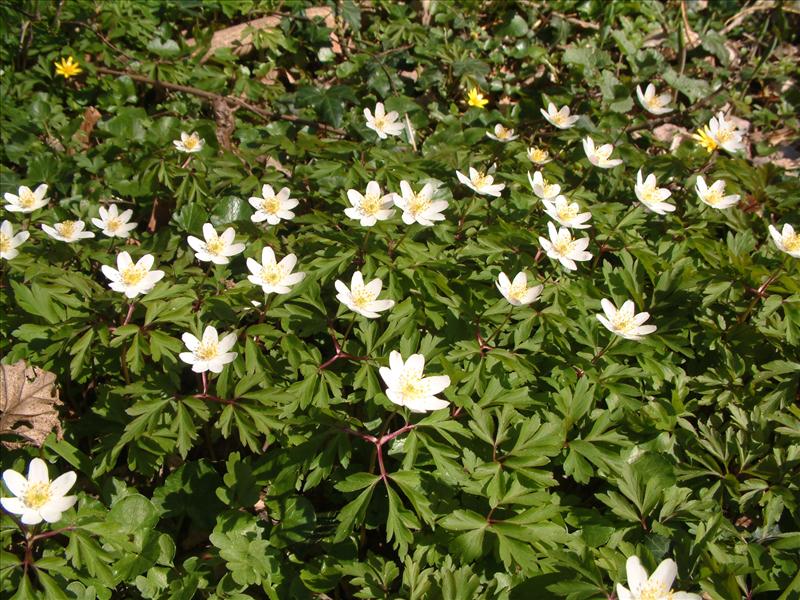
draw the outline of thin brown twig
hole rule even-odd
[[[157,80],[135,73],[113,69],[102,66],[95,66],[96,72],[105,75],[126,76],[138,82],[170,90],[187,93],[211,101],[219,101],[230,102],[248,110],[268,121],[278,119],[300,123],[317,127],[324,131],[341,135],[346,135],[344,130],[294,115],[274,113],[263,109],[235,96],[221,95],[194,87]]]

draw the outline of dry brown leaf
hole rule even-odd
[[[760,0],[752,5],[745,7],[735,15],[727,20],[725,27],[719,32],[723,35],[725,35],[738,26],[750,15],[759,11],[769,11],[775,8],[776,4],[773,0]]]
[[[267,167],[271,167],[288,177],[292,177],[292,172],[287,168],[279,161],[273,157],[267,155],[264,155],[257,157],[256,162],[264,164]]]
[[[90,148],[91,142],[91,135],[95,126],[101,117],[101,114],[95,107],[91,106],[85,110],[83,117],[83,121],[78,131],[75,132],[73,139],[83,146],[84,149]]]
[[[39,447],[51,431],[55,430],[60,439],[62,432],[58,413],[55,407],[62,404],[58,397],[55,374],[33,366],[28,366],[24,359],[12,365],[0,365],[0,435],[16,435]],[[20,447],[23,443],[2,441],[3,445],[8,448]]]
[[[685,140],[691,140],[691,134],[686,128],[670,123],[665,123],[653,129],[652,133],[655,139],[661,142],[670,142],[670,152],[675,151],[680,144]]]
[[[771,163],[786,170],[786,175],[797,176],[800,169],[800,148],[787,144],[777,146],[776,152],[766,156],[761,156],[753,158],[753,163],[757,165]]]
[[[681,5],[681,10],[683,21],[684,42],[687,48],[691,50],[700,45],[701,41],[700,37],[696,32],[692,30],[688,20],[686,2],[682,0]]]
[[[244,56],[254,49],[252,32],[276,28],[280,25],[282,17],[278,15],[269,15],[219,30],[213,33],[208,51],[200,60],[201,64],[206,62],[218,48],[231,48],[235,56]],[[310,19],[316,17],[322,17],[326,26],[332,30],[330,37],[334,52],[340,53],[341,49],[338,39],[333,32],[335,28],[335,18],[333,9],[326,6],[305,8],[305,16]],[[194,38],[188,38],[185,43],[190,47],[195,46],[197,42]]]
[[[205,55],[201,58],[200,63],[205,63],[214,53],[218,48],[232,48],[235,55],[242,56],[253,50],[254,46],[252,40],[252,31],[268,29],[277,27],[281,21],[281,17],[272,15],[260,18],[216,31],[212,36],[209,48]],[[195,46],[197,41],[193,38],[185,40],[188,46]],[[252,30],[245,33],[248,28]]]

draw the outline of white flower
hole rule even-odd
[[[342,281],[336,280],[334,285],[338,292],[337,299],[351,310],[368,318],[379,318],[378,313],[389,309],[396,303],[392,300],[377,300],[382,288],[382,281],[377,277],[365,285],[361,271],[355,271],[351,279],[351,284],[349,289]]]
[[[252,274],[247,277],[251,282],[262,287],[265,294],[270,293],[285,294],[291,292],[291,287],[303,280],[305,276],[304,272],[291,273],[297,261],[297,257],[293,254],[289,254],[277,264],[275,254],[271,247],[265,247],[262,251],[261,264],[251,258],[247,258],[247,266]]]
[[[593,165],[606,169],[614,167],[623,163],[622,159],[608,159],[614,149],[613,144],[606,144],[596,148],[594,142],[590,136],[586,136],[583,140],[583,145],[586,156]]]
[[[368,108],[365,108],[363,112],[366,119],[366,126],[376,132],[380,139],[386,139],[388,135],[395,136],[400,135],[404,128],[403,123],[397,121],[399,117],[398,112],[392,111],[386,114],[383,103],[378,102],[375,107],[375,112],[374,117]]]
[[[800,235],[794,231],[793,226],[787,223],[783,225],[782,232],[779,232],[777,228],[769,224],[769,231],[778,249],[796,258],[800,258]]]
[[[650,173],[643,181],[641,169],[637,172],[637,182],[634,188],[635,193],[639,201],[649,210],[658,214],[663,215],[666,213],[675,211],[676,207],[663,201],[671,196],[671,192],[665,188],[658,188],[655,175]]]
[[[699,198],[702,202],[711,207],[717,209],[723,209],[728,208],[736,204],[740,199],[740,195],[724,195],[726,184],[725,180],[719,180],[708,186],[702,176],[698,176],[696,183],[696,191]]]
[[[575,124],[580,117],[580,115],[576,115],[570,116],[570,108],[567,106],[563,106],[560,110],[556,110],[554,103],[550,102],[547,107],[547,111],[540,109],[540,111],[546,120],[559,129],[569,129]]]
[[[5,219],[0,226],[0,258],[7,260],[11,260],[17,256],[19,252],[16,248],[26,241],[29,237],[29,232],[25,231],[21,231],[14,235],[12,224]]]
[[[50,198],[44,198],[48,188],[47,184],[41,184],[33,192],[28,186],[20,186],[18,190],[18,195],[7,193],[4,194],[4,198],[8,203],[4,208],[10,212],[16,212],[29,213],[42,207],[48,204]]]
[[[55,223],[52,227],[45,224],[41,225],[42,230],[51,237],[57,240],[72,243],[81,239],[94,238],[95,234],[92,232],[84,231],[85,223],[80,220],[75,221],[67,220],[59,223]]]
[[[148,293],[164,276],[164,271],[158,270],[151,271],[154,261],[153,255],[149,254],[144,255],[134,264],[128,252],[123,251],[117,257],[117,270],[105,264],[101,266],[102,273],[110,280],[109,287],[115,291],[124,293],[127,298],[133,298],[138,295]]]
[[[220,340],[217,330],[211,326],[207,326],[203,333],[202,340],[187,332],[182,334],[182,339],[189,352],[181,352],[178,357],[185,363],[192,365],[192,371],[198,373],[209,371],[220,373],[225,365],[233,361],[238,353],[229,351],[236,343],[237,335],[233,331]]]
[[[643,94],[641,88],[638,84],[636,90],[640,104],[650,113],[659,115],[668,113],[674,110],[667,106],[671,100],[671,96],[668,93],[656,95],[656,90],[653,84],[648,84]]]
[[[552,157],[549,157],[549,153],[545,150],[537,147],[531,147],[527,149],[527,156],[529,160],[535,164],[539,165],[543,165],[548,163],[552,161]]]
[[[377,221],[382,221],[391,218],[394,214],[393,204],[395,195],[390,192],[383,196],[379,184],[375,181],[370,181],[366,188],[366,193],[362,195],[359,191],[352,189],[347,190],[347,196],[352,206],[344,210],[345,215],[352,219],[360,220],[360,225],[367,227],[375,225]]]
[[[391,351],[389,359],[390,367],[380,367],[379,372],[387,387],[386,394],[390,401],[401,406],[406,406],[413,412],[424,412],[442,409],[450,403],[435,396],[450,385],[450,379],[447,375],[422,378],[425,361],[424,356],[420,354],[413,354],[404,362],[400,353],[396,351]]]
[[[610,300],[602,299],[601,303],[605,316],[600,314],[596,314],[597,319],[609,330],[613,333],[629,340],[638,340],[642,337],[656,331],[656,326],[652,325],[643,325],[643,323],[649,319],[649,313],[645,312],[639,313],[635,313],[635,306],[632,300],[627,300],[618,311],[615,306]]]
[[[100,218],[93,218],[92,223],[97,227],[101,229],[103,234],[109,237],[119,237],[126,238],[131,231],[137,227],[137,223],[129,223],[132,215],[132,210],[128,209],[119,214],[117,204],[111,204],[107,209],[100,205],[99,212]]]
[[[590,241],[588,237],[579,239],[573,239],[569,229],[562,227],[557,231],[552,222],[548,222],[549,240],[541,236],[538,238],[541,245],[546,252],[548,257],[559,260],[562,265],[569,270],[576,270],[577,266],[574,261],[584,261],[592,259],[592,254],[585,251]]]
[[[496,283],[497,288],[508,302],[514,306],[520,306],[529,304],[536,300],[540,295],[544,285],[537,285],[532,287],[528,287],[527,278],[527,273],[523,271],[517,274],[512,283],[505,273],[501,272]]]
[[[249,197],[248,202],[257,210],[251,217],[251,221],[256,223],[266,221],[271,225],[276,225],[282,220],[291,220],[295,215],[291,210],[299,204],[298,200],[290,198],[290,189],[284,186],[276,195],[272,186],[266,184],[262,186],[262,197]]]
[[[591,226],[585,223],[592,218],[590,212],[580,213],[580,206],[576,203],[570,203],[564,195],[558,195],[554,201],[547,199],[542,199],[546,214],[564,227],[579,229],[586,229]]]
[[[528,176],[529,182],[535,195],[542,199],[552,199],[559,195],[561,188],[559,184],[550,184],[544,179],[541,171],[536,171],[532,179],[529,171]]]
[[[457,178],[463,184],[480,194],[496,197],[500,196],[502,191],[505,187],[505,184],[493,184],[494,179],[493,174],[495,169],[494,164],[488,172],[478,171],[472,167],[469,168],[469,178],[460,172],[456,171]]]
[[[448,202],[444,200],[433,201],[432,197],[436,190],[431,183],[426,183],[418,193],[414,193],[408,182],[404,180],[400,182],[401,195],[394,194],[394,204],[403,211],[402,219],[405,224],[410,225],[416,222],[425,226],[433,226],[434,222],[444,220],[444,215],[440,213],[448,207]]]
[[[514,130],[505,128],[502,124],[496,124],[494,128],[494,133],[490,132],[486,133],[487,137],[496,141],[505,142],[509,142],[515,140],[520,136],[514,134]]]
[[[724,114],[721,110],[716,116],[710,119],[708,127],[708,133],[717,143],[720,147],[729,152],[734,153],[745,149],[742,132],[738,130],[734,124],[725,120]]]
[[[241,243],[233,243],[235,238],[235,230],[231,227],[227,228],[219,237],[210,223],[205,223],[202,228],[205,241],[193,236],[188,236],[187,241],[190,247],[195,251],[195,255],[198,260],[205,262],[211,261],[215,264],[229,264],[229,258],[242,252],[245,248],[245,244]]]
[[[666,559],[660,563],[652,575],[648,577],[647,571],[643,567],[638,557],[632,556],[627,559],[626,566],[628,588],[617,583],[617,593],[620,600],[701,600],[701,596],[692,593],[671,591],[672,584],[677,574],[677,564],[671,559]]]
[[[49,523],[54,523],[60,520],[63,512],[72,507],[77,501],[77,496],[65,496],[77,479],[76,472],[68,471],[50,482],[47,465],[41,458],[33,458],[29,465],[27,478],[14,470],[8,469],[3,472],[2,479],[8,489],[15,497],[0,497],[0,504],[10,513],[21,515],[20,521],[27,525],[36,525],[43,520]]]
[[[174,140],[173,143],[178,150],[188,153],[196,153],[201,151],[204,145],[204,140],[197,135],[194,131],[190,135],[182,131],[180,140]]]

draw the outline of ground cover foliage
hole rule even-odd
[[[67,493],[77,496],[37,525],[4,509],[0,534],[0,588],[4,597],[100,599],[281,598],[625,598],[626,559],[637,555],[649,573],[665,558],[677,561],[676,589],[714,598],[798,598],[798,522],[800,283],[797,258],[780,249],[767,227],[799,226],[797,165],[782,146],[798,134],[797,3],[649,2],[334,2],[114,0],[25,1],[0,4],[1,192],[47,184],[46,204],[34,212],[2,212],[14,232],[29,231],[16,256],[2,260],[2,468],[25,474],[43,458],[53,482],[49,495],[6,473],[2,494],[44,509]],[[588,239],[589,258],[570,270],[547,254],[549,216],[527,177],[538,170],[592,218],[572,236]],[[430,184],[446,207],[431,225],[403,222],[401,210],[369,226],[347,215],[349,189],[363,194],[372,180],[387,194]],[[438,410],[411,413],[386,386],[393,380],[401,396],[417,388],[380,372],[393,352],[424,355],[424,375],[450,378]],[[235,358],[200,375],[184,360],[186,332],[200,338],[208,325],[231,337]],[[164,278],[132,298],[109,288],[109,271],[123,250],[135,261],[149,254]],[[338,301],[336,279],[349,286],[355,270],[384,282],[380,298],[395,304],[371,319]],[[266,295],[248,265],[270,247],[279,260],[294,253],[303,279]],[[604,298],[618,308],[629,299],[657,330],[636,340],[614,334],[597,319]],[[224,264],[202,261],[186,239],[202,236],[207,222],[219,233],[231,226],[244,249]],[[260,197],[265,183],[298,199],[292,218],[254,223],[250,197]],[[734,152],[690,137],[720,113],[745,134]],[[522,272],[542,292],[530,305],[511,305],[496,286],[499,275]],[[670,191],[674,212],[648,210],[635,190],[639,171]],[[107,237],[91,222],[114,203],[137,225],[124,237]],[[701,202],[695,186],[723,179],[738,203],[722,210]],[[598,145],[611,142],[620,165],[606,170],[589,162],[582,142],[588,135]],[[379,136],[364,116],[379,103],[398,114],[396,135]],[[41,228],[80,219],[95,236],[67,244]],[[478,193],[455,174],[492,168],[499,196]],[[650,82],[667,97],[670,113],[651,114],[636,97]],[[581,116],[571,128],[556,128],[540,112],[551,102]],[[488,137],[499,123],[520,136],[505,143]]]

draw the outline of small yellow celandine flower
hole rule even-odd
[[[692,135],[692,138],[696,140],[700,146],[702,146],[708,153],[712,153],[718,146],[718,144],[711,134],[708,124],[703,127],[698,129],[696,133]]]
[[[467,101],[468,105],[479,108],[484,108],[489,101],[476,87],[469,90]]]
[[[67,59],[62,58],[60,62],[55,62],[56,74],[62,76],[66,79],[77,75],[82,72],[82,70],[77,62],[76,63],[71,55]]]

